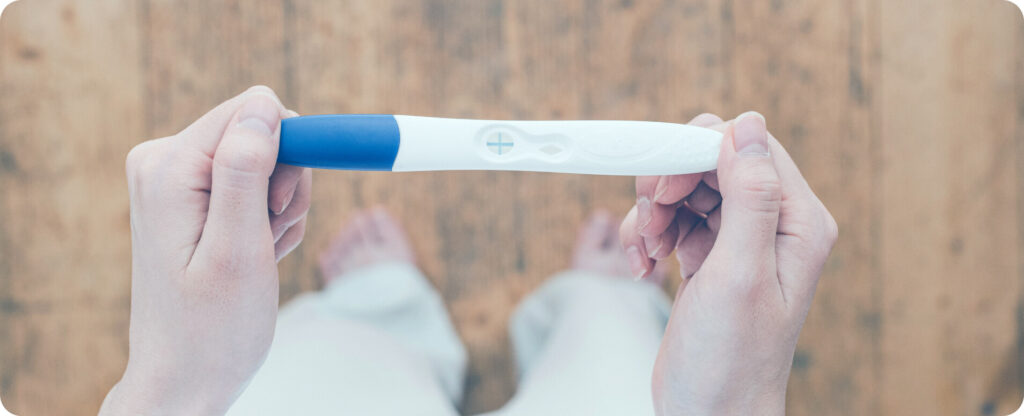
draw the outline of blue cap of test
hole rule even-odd
[[[400,143],[400,133],[398,125],[393,115],[385,114],[333,114],[296,117],[282,120],[278,163],[315,168],[388,171],[392,170]]]

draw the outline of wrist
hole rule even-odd
[[[677,401],[670,403],[660,403],[656,405],[660,411],[656,413],[660,416],[689,415],[724,416],[745,415],[785,416],[785,400],[784,396],[779,398],[771,397],[766,397],[754,399],[746,398],[736,398],[715,403],[707,403],[702,405],[693,403],[681,403]]]
[[[109,392],[103,403],[99,415],[104,416],[129,415],[223,415],[233,403],[235,396],[212,394],[206,389],[189,390],[187,385],[177,385],[161,382],[152,377],[139,377],[126,370],[124,376]],[[194,383],[187,383],[193,386],[199,386],[199,379]]]
[[[752,415],[785,416],[786,384],[756,382],[751,381],[747,383],[731,383],[709,389],[704,386],[695,389],[692,385],[687,387],[681,386],[668,387],[655,385],[653,396],[657,415],[662,416],[689,415],[708,416]]]
[[[721,402],[716,405],[709,408],[707,412],[702,414],[711,415],[750,415],[781,416],[785,416],[785,394],[784,391],[780,394],[776,393],[768,393],[754,394],[744,397],[743,395]]]

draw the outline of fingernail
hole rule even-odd
[[[643,239],[647,250],[648,256],[653,259],[658,255],[663,245],[661,236],[657,236],[651,237],[644,236]]]
[[[741,114],[735,122],[733,129],[735,151],[742,157],[765,157],[769,156],[767,141],[766,123],[764,118],[761,114],[752,111]]]
[[[631,271],[635,279],[640,280],[646,273],[647,260],[636,246],[631,246],[626,251],[627,256],[630,266]]]
[[[684,279],[688,279],[693,277],[693,275],[690,275],[686,268],[686,264],[679,264],[679,277]]]
[[[280,207],[280,211],[275,214],[279,215],[285,211],[289,205],[292,200],[293,199],[295,190],[294,190],[288,194],[285,198],[281,208]]]
[[[280,119],[278,105],[271,98],[261,94],[254,94],[243,106],[239,111],[238,116],[239,121],[237,127],[245,128],[264,137],[269,137],[276,129]]]
[[[650,200],[646,197],[642,197],[637,200],[637,219],[639,226],[638,231],[643,231],[649,224],[652,220],[652,208]]]
[[[677,250],[676,254],[676,258],[679,264],[679,272],[681,277],[685,279],[688,275],[687,266],[683,260],[681,251]]]
[[[659,179],[657,184],[655,188],[655,192],[653,200],[656,202],[659,201],[661,196],[666,192],[667,188],[667,177],[663,176],[659,178]]]

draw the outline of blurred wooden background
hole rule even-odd
[[[828,1],[642,0],[500,1],[113,1],[29,0],[16,3],[0,18],[0,395],[20,415],[92,415],[125,363],[129,293],[129,225],[122,159],[141,140],[175,133],[217,103],[256,83],[271,85],[299,113],[359,112],[512,119],[639,119],[685,121],[704,110],[731,117],[747,109],[760,110],[840,224],[841,239],[827,267],[796,354],[788,398],[791,415],[1002,415],[1018,407],[1024,385],[1024,175],[1024,46],[1020,12],[1004,0]],[[410,230],[424,269],[439,287],[472,354],[466,413],[497,408],[515,391],[505,323],[517,300],[567,263],[577,227],[588,212],[601,206],[623,213],[633,201],[631,179],[521,173],[456,173],[402,174],[317,172],[307,241],[282,266],[283,300],[318,286],[314,259],[332,232],[357,208],[382,203],[401,217]]]

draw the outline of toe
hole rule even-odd
[[[607,232],[608,228],[611,223],[611,215],[604,211],[597,211],[590,216],[585,222],[579,232],[574,252],[574,265],[579,266],[583,263],[589,263],[593,261],[595,256],[599,256],[607,238]]]
[[[371,216],[376,232],[385,248],[394,254],[396,258],[412,261],[412,250],[407,236],[405,232],[398,221],[383,208],[375,208],[372,212]]]
[[[376,235],[376,229],[367,211],[361,211],[353,218],[352,223],[356,235],[355,244],[359,246],[370,246],[380,239]]]
[[[611,216],[607,212],[602,210],[594,213],[588,218],[579,233],[577,243],[577,250],[582,249],[597,249],[604,245],[611,222]]]
[[[605,250],[621,254],[624,258],[625,252],[620,242],[619,233],[622,218],[617,221],[612,220],[612,218],[609,214],[609,219],[607,222],[602,239],[602,243],[601,247]]]
[[[340,274],[344,271],[344,259],[349,256],[357,236],[356,230],[351,221],[343,226],[324,250],[320,253],[320,264],[322,275],[326,282]]]

